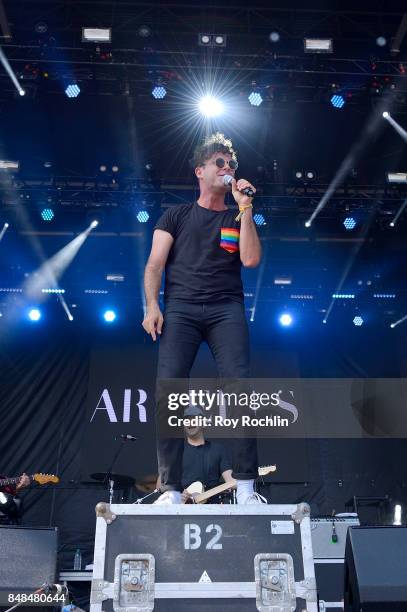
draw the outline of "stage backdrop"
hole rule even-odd
[[[25,524],[58,525],[60,532],[61,565],[71,569],[75,548],[81,547],[86,562],[91,561],[95,519],[94,507],[98,501],[108,499],[107,487],[93,480],[90,474],[107,471],[120,447],[113,471],[140,480],[157,472],[153,399],[157,348],[146,336],[124,328],[99,332],[70,329],[65,332],[44,327],[0,339],[0,472],[11,476],[41,471],[56,474],[62,479],[58,486],[33,486],[23,493],[25,511],[23,520]],[[309,501],[314,514],[344,511],[346,501],[356,495],[373,496],[390,495],[396,501],[407,502],[406,440],[323,440],[293,441],[260,440],[260,463],[277,463],[279,472],[263,490],[274,503]],[[402,359],[405,344],[387,349],[380,333],[353,340],[341,336],[317,343],[306,337],[294,339],[276,335],[268,338],[261,334],[253,339],[252,371],[256,377],[337,376],[404,376]],[[207,378],[216,374],[208,348],[202,347],[191,375]],[[121,442],[120,433],[137,436],[137,441]],[[133,488],[129,496],[135,500],[138,492]]]

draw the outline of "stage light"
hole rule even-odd
[[[336,108],[342,108],[345,104],[345,100],[343,96],[341,95],[335,94],[331,97],[330,101],[333,107],[334,106]]]
[[[19,95],[21,96],[25,96],[26,93],[24,89],[21,88],[17,91],[19,91]]]
[[[353,294],[349,294],[335,293],[331,295],[333,299],[354,299],[355,297],[355,295]]]
[[[0,160],[0,170],[11,170],[18,171],[20,167],[19,162],[20,161]]]
[[[389,226],[393,228],[395,227],[395,222],[393,221],[389,223]]]
[[[360,316],[355,316],[353,320],[353,324],[356,326],[362,326],[364,322],[363,318]]]
[[[138,31],[137,31],[139,36],[143,38],[148,38],[151,34],[151,30],[147,25],[143,25],[139,27]]]
[[[253,219],[258,227],[266,224],[265,218],[264,218],[263,214],[257,213],[253,216]]]
[[[207,95],[200,100],[199,105],[199,109],[202,115],[208,118],[213,117],[219,116],[223,111],[223,105],[221,101],[211,95]]]
[[[383,36],[379,36],[376,38],[376,42],[377,46],[382,47],[384,47],[387,43],[387,41],[385,37]]]
[[[388,119],[390,117],[390,113],[388,111],[384,111],[382,114],[383,118]]]
[[[407,173],[397,172],[399,173],[389,172],[387,174],[387,179],[388,183],[400,184],[404,184],[407,183]]]
[[[397,504],[396,504],[394,508],[394,514],[393,521],[393,525],[398,526],[400,526],[402,523],[402,509],[401,505]]]
[[[390,294],[374,294],[373,297],[379,299],[392,299],[396,298],[396,294],[392,294],[388,293]]]
[[[91,230],[92,229],[96,228],[99,224],[100,223],[96,220],[93,220],[90,225]]]
[[[283,276],[274,278],[274,284],[277,285],[291,285],[292,283],[292,279],[288,277],[281,277]]]
[[[280,34],[276,31],[274,31],[270,33],[269,38],[271,42],[275,43],[279,42],[280,38]]]
[[[315,178],[315,173],[312,171],[308,171],[307,170],[306,175],[307,180],[314,180]]]
[[[41,316],[41,311],[35,307],[28,312],[28,317],[31,321],[36,322],[40,320]]]
[[[226,42],[226,36],[222,35],[216,35],[214,39],[215,45],[220,46],[225,46]]]
[[[206,46],[210,45],[211,41],[211,35],[207,34],[203,33],[205,34],[199,34],[198,40],[198,44],[202,46]]]
[[[106,172],[107,170],[107,166],[103,164],[99,167],[99,171],[102,173]]]
[[[279,317],[279,321],[282,326],[285,327],[291,326],[293,320],[292,316],[288,313],[284,313]]]
[[[54,213],[52,209],[48,208],[44,208],[41,212],[41,216],[44,221],[51,221],[54,217]]]
[[[104,319],[107,323],[111,323],[114,322],[117,316],[115,311],[113,310],[106,310],[103,315]]]
[[[75,83],[70,83],[65,89],[65,94],[66,94],[68,98],[75,98],[79,96],[80,91],[80,87]]]
[[[111,43],[111,28],[88,28],[82,27],[82,42],[98,42]]]
[[[4,227],[6,230],[9,226],[9,225],[6,221],[6,223],[4,223]]]
[[[346,230],[351,230],[355,228],[356,224],[357,224],[355,219],[352,217],[346,217],[343,222],[343,224]]]
[[[307,228],[311,227],[311,221],[309,220],[308,219],[305,223],[305,227]]]
[[[304,38],[304,49],[305,53],[333,53],[333,43],[332,39],[326,39]]]
[[[147,211],[143,210],[140,210],[137,215],[137,219],[140,223],[144,223],[148,221],[149,219],[149,214]]]
[[[257,107],[261,105],[263,101],[263,99],[260,93],[252,91],[248,97],[250,104]]]
[[[42,288],[41,291],[42,293],[47,294],[63,294],[65,293],[65,289],[57,288]]]
[[[166,96],[167,92],[164,86],[160,85],[161,86],[155,86],[152,91],[152,96],[156,99],[162,99]]]

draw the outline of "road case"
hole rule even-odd
[[[311,538],[309,506],[305,503],[289,505],[150,505],[110,505],[101,501],[96,508],[97,517],[90,612],[112,611],[121,612],[183,612],[193,610],[197,612],[217,611],[244,612],[314,612],[318,611]]]

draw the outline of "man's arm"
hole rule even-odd
[[[253,217],[251,208],[244,211],[244,213],[241,219],[240,234],[239,242],[240,258],[244,267],[256,267],[259,265],[261,258],[261,246],[259,238],[257,234],[256,226]]]
[[[232,478],[232,471],[233,470],[229,469],[222,472],[222,477],[225,482],[229,482],[235,479]]]
[[[143,327],[148,334],[151,334],[153,340],[156,341],[156,333],[161,334],[163,322],[163,316],[159,307],[159,292],[161,284],[163,271],[164,271],[167,259],[174,240],[170,233],[159,229],[154,231],[151,252],[145,268],[144,281],[144,286],[146,302],[146,311],[144,319],[142,323]]]
[[[232,185],[232,193],[234,198],[240,209],[246,208],[241,218],[239,245],[240,257],[243,266],[248,267],[257,267],[261,259],[261,245],[257,233],[255,223],[253,219],[251,204],[252,198],[243,193],[243,189],[250,187],[255,194],[256,190],[246,179],[240,179],[236,182],[233,178]]]

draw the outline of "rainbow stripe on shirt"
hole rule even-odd
[[[233,228],[221,228],[221,239],[220,246],[230,253],[238,252],[239,248],[239,229]]]

